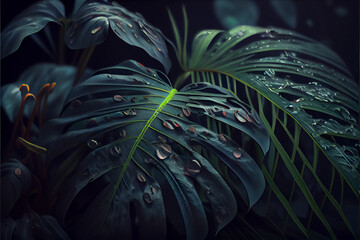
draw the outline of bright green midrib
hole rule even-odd
[[[121,182],[127,168],[131,160],[133,155],[141,140],[152,123],[159,113],[172,99],[177,92],[177,90],[176,89],[172,89],[169,94],[153,113],[153,114],[147,122],[137,138],[131,149],[126,161],[125,162],[119,176],[115,186],[114,185],[114,189],[113,196],[114,196]]]

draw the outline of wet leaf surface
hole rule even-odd
[[[232,171],[245,187],[250,207],[259,199],[265,186],[263,175],[254,160],[232,140],[224,136],[219,139],[218,134],[202,126],[195,119],[207,118],[208,108],[225,110],[226,115],[215,113],[212,117],[217,121],[230,125],[254,138],[266,152],[270,143],[263,126],[258,120],[258,116],[240,103],[228,92],[222,89],[208,84],[190,85],[177,92],[162,79],[167,77],[154,69],[149,70],[135,61],[129,61],[114,67],[100,71],[73,89],[66,101],[71,102],[78,98],[82,105],[75,109],[68,105],[60,118],[49,121],[44,127],[41,133],[41,138],[48,147],[47,163],[55,176],[63,176],[59,167],[70,161],[63,158],[75,149],[94,141],[98,144],[75,163],[60,189],[57,201],[57,215],[62,223],[66,224],[72,222],[78,238],[85,237],[90,239],[95,236],[109,237],[114,235],[129,238],[133,236],[133,229],[140,229],[139,237],[164,237],[167,217],[171,222],[180,220],[172,206],[176,204],[184,226],[183,234],[190,238],[199,239],[206,238],[208,231],[208,221],[213,221],[218,231],[230,222],[236,212],[236,201],[230,189],[220,175],[206,159],[193,149],[197,145],[209,150]],[[212,208],[206,210],[195,187],[195,181],[203,190]],[[239,122],[234,114],[239,108],[244,116],[254,121]],[[137,101],[113,101],[116,94],[125,99],[131,99],[135,97]],[[95,121],[99,124],[87,129],[88,119]],[[209,211],[214,215],[213,219],[207,219],[205,211]],[[137,114],[124,114],[131,109]],[[49,179],[54,185],[58,179]]]
[[[128,44],[142,48],[152,57],[161,62],[167,72],[169,71],[171,63],[168,55],[168,51],[160,30],[154,27],[145,20],[141,14],[137,13],[132,13],[116,3],[111,4],[92,2],[83,4],[72,16],[72,21],[65,36],[65,41],[69,48],[74,49],[84,48],[97,45],[105,41],[110,27],[117,36]]]

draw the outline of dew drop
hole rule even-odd
[[[182,110],[183,114],[187,117],[189,117],[191,113],[189,109],[185,108],[182,108]]]
[[[133,33],[133,35],[137,40],[138,37],[136,33]]]
[[[20,178],[22,173],[21,169],[20,168],[16,168],[14,172],[17,177]]]
[[[170,145],[168,144],[167,144],[163,143],[165,144],[160,144],[160,147],[167,152],[170,153],[172,152],[172,149]]]
[[[95,34],[102,29],[101,28],[100,26],[96,28],[91,31],[92,34]]]
[[[121,154],[121,148],[118,146],[112,146],[110,149],[110,155],[114,157],[119,157]]]
[[[152,199],[149,193],[145,192],[147,193],[144,193],[143,198],[146,203],[150,204],[152,201]]]
[[[159,48],[157,48],[159,52],[161,52],[163,51]]]
[[[233,151],[233,156],[234,154],[235,158],[239,159],[241,156],[242,155],[240,150],[241,149],[237,148]]]
[[[128,25],[127,23],[128,27],[132,28],[132,24],[128,23]]]
[[[119,135],[121,136],[119,137],[126,137],[127,133],[126,130],[123,129],[121,130]]]
[[[121,101],[125,101],[123,97],[120,95],[114,95],[113,97],[114,101],[121,102]]]
[[[181,126],[176,122],[173,122],[174,126],[178,128]]]
[[[157,150],[156,148],[156,154],[159,159],[162,160],[166,159],[169,155],[169,153],[160,149],[159,147]]]
[[[136,100],[136,98],[134,97],[130,100],[133,102],[137,101]]]
[[[224,111],[222,111],[222,115],[225,117],[226,116],[226,112]]]
[[[244,123],[246,122],[246,119],[241,116],[239,112],[239,110],[235,110],[235,117],[239,122]]]
[[[164,127],[165,127],[171,130],[174,130],[173,126],[167,121],[163,121],[163,123],[162,123]]]
[[[96,140],[92,139],[87,142],[87,146],[91,149],[96,149],[97,148],[99,144]]]
[[[197,160],[193,159],[191,160],[190,160],[186,163],[185,168],[185,172],[186,170],[185,174],[191,176],[195,177],[196,176],[200,173],[201,169],[201,165]]]
[[[138,181],[143,183],[147,181],[145,176],[141,173],[139,172],[137,176]]]

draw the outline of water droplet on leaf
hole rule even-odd
[[[239,122],[244,123],[246,122],[246,119],[241,116],[239,110],[235,110],[235,117]]]
[[[156,154],[159,159],[162,160],[166,159],[169,155],[169,152],[163,150],[159,148],[157,149],[156,150]]]
[[[201,165],[197,160],[193,159],[191,160],[190,160],[186,163],[185,167],[186,175],[192,176],[194,177],[198,175],[200,173],[201,169]]]
[[[171,125],[172,124],[167,121],[163,121],[163,123],[162,123],[164,127],[165,127],[171,130],[174,130],[173,126]]]
[[[152,201],[152,199],[149,193],[145,192],[147,193],[144,193],[143,198],[146,203],[150,204]]]
[[[138,181],[143,183],[147,181],[145,177],[142,173],[138,173],[137,177]]]
[[[16,168],[14,172],[17,177],[20,178],[22,173],[21,169],[20,168]]]
[[[186,108],[182,108],[182,111],[185,116],[188,117],[190,116],[191,112],[190,110]]]
[[[95,34],[102,29],[101,28],[100,26],[96,28],[91,31],[92,34]]]
[[[91,149],[96,149],[97,148],[99,144],[96,140],[92,139],[87,142],[87,146]]]
[[[235,158],[239,159],[241,156],[242,155],[240,150],[241,149],[237,148],[233,151],[233,156],[234,154]]]
[[[123,97],[120,95],[114,95],[113,99],[115,100],[113,101],[122,102],[120,101],[125,101]]]
[[[110,149],[110,155],[114,157],[119,157],[121,154],[121,148],[118,146],[112,146]]]

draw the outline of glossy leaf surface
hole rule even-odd
[[[266,153],[269,143],[269,139],[257,115],[251,112],[231,94],[223,89],[206,84],[190,85],[178,92],[165,82],[167,77],[157,70],[149,69],[134,61],[129,61],[115,67],[103,70],[73,89],[68,99],[69,103],[76,102],[81,104],[70,104],[59,118],[48,122],[42,131],[42,139],[48,143],[49,151],[47,161],[53,177],[50,181],[51,189],[60,192],[57,196],[57,215],[64,224],[75,219],[75,238],[98,236],[104,238],[112,236],[134,237],[133,228],[138,229],[139,237],[165,237],[166,217],[172,222],[179,222],[176,228],[183,229],[188,239],[204,239],[208,232],[208,220],[219,230],[230,222],[236,212],[236,201],[227,184],[209,162],[195,150],[200,146],[210,151],[238,177],[246,189],[250,206],[258,200],[265,186],[263,175],[254,160],[231,139],[211,131],[200,124],[207,116],[246,133],[255,139]],[[238,112],[252,121],[240,122],[234,112]],[[210,210],[204,210],[203,204],[210,204]],[[76,210],[85,204],[87,208],[78,212]],[[205,211],[209,211],[211,218],[207,219]],[[62,186],[57,186],[57,182],[63,182]],[[200,197],[202,191],[204,196]]]
[[[263,166],[263,172],[268,176],[267,180],[271,189],[269,196],[274,192],[286,210],[286,227],[289,215],[306,237],[307,231],[296,215],[309,216],[311,224],[312,213],[317,215],[332,239],[336,238],[333,228],[338,226],[331,224],[326,217],[327,212],[322,210],[323,206],[316,197],[315,192],[320,191],[329,201],[345,227],[355,236],[348,219],[350,214],[345,214],[339,198],[332,191],[334,180],[331,180],[330,188],[326,186],[316,173],[328,167],[316,167],[319,160],[318,146],[324,155],[338,171],[341,181],[346,181],[358,199],[360,191],[360,175],[359,168],[360,160],[357,142],[360,138],[360,130],[356,120],[359,113],[359,89],[342,60],[332,51],[323,45],[296,33],[276,28],[268,29],[246,26],[240,26],[229,31],[213,30],[203,31],[197,34],[192,43],[192,51],[185,69],[195,82],[210,82],[228,89],[243,99],[241,93],[246,92],[247,96],[244,101],[256,106],[260,116],[270,135],[274,150],[268,157],[266,163],[272,175]],[[294,184],[285,190],[281,171],[276,171],[279,161],[287,173],[285,178]],[[313,152],[306,152],[300,148],[310,148],[301,139],[300,132],[308,137]],[[296,207],[296,201],[309,203],[307,208]],[[282,181],[275,184],[273,180],[280,177]],[[308,170],[311,176],[306,179],[304,174]],[[288,191],[288,200],[281,191]],[[273,215],[278,216],[279,212],[275,211]],[[267,206],[265,212],[273,207]],[[295,215],[292,208],[296,209]],[[331,179],[335,179],[333,173]]]
[[[38,32],[44,28],[49,22],[54,22],[60,25],[60,18],[65,18],[65,12],[64,7],[61,1],[57,0],[44,0],[35,3],[25,10],[11,21],[9,25],[5,27],[1,33],[1,58],[5,57],[16,51],[19,47],[24,38],[28,36]]]
[[[104,3],[90,2],[82,5],[75,13],[72,17],[72,21],[68,29],[65,37],[65,41],[68,47],[72,49],[79,49],[97,45],[105,41],[110,27],[117,36],[128,44],[142,48],[152,57],[161,62],[167,72],[169,71],[171,64],[168,54],[168,51],[160,30],[151,25],[138,13],[132,13],[121,6],[115,3],[112,5]]]

